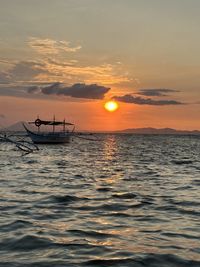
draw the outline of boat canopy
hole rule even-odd
[[[37,119],[33,122],[29,122],[29,124],[34,124],[38,127],[40,127],[42,125],[50,125],[55,126],[64,125],[62,126],[67,125],[74,125],[74,124],[67,122],[64,121],[66,120],[62,121],[58,121],[52,120],[53,121],[40,120],[39,118]]]

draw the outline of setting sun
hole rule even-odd
[[[116,111],[119,107],[118,103],[114,101],[109,101],[105,103],[104,106],[105,109],[110,112]]]

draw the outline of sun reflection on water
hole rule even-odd
[[[117,143],[116,137],[115,135],[111,135],[107,137],[104,142],[103,153],[104,151],[104,156],[105,160],[111,161],[116,159],[117,152],[117,148],[118,144]]]

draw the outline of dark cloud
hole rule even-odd
[[[46,67],[42,64],[38,62],[30,61],[23,61],[16,63],[14,67],[12,67],[9,71],[10,76],[15,80],[25,81],[30,80],[34,78],[38,75],[42,73],[46,73],[48,71],[44,70],[44,67]]]
[[[0,114],[0,118],[3,119],[7,117],[3,114]]]
[[[0,72],[0,84],[6,84],[10,82],[10,77],[8,73],[4,72]]]
[[[179,91],[171,89],[159,88],[161,89],[141,89],[136,93],[144,96],[166,96],[170,93],[179,92]]]
[[[49,95],[61,95],[68,96],[76,98],[93,99],[103,99],[105,94],[110,90],[110,88],[94,84],[87,85],[83,83],[78,83],[71,86],[65,86],[61,83],[57,82],[48,86],[39,88],[35,86],[31,87],[29,87],[27,91],[30,93],[35,93],[39,91],[44,94]]]
[[[28,93],[32,94],[40,92],[40,88],[37,86],[30,86],[27,90]]]
[[[50,95],[53,94],[58,95],[62,94],[62,90],[66,89],[65,88],[62,84],[63,83],[57,82],[54,83],[45,87],[43,87],[41,88],[41,92],[44,94]]]
[[[114,100],[126,103],[131,103],[141,105],[153,105],[157,106],[170,105],[178,105],[183,104],[183,103],[173,100],[156,100],[148,98],[148,99],[143,98],[134,96],[129,94],[122,96],[114,96],[113,98]]]

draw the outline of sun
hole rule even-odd
[[[109,101],[105,103],[104,106],[104,107],[107,111],[112,112],[116,111],[119,107],[118,103],[114,101]]]

